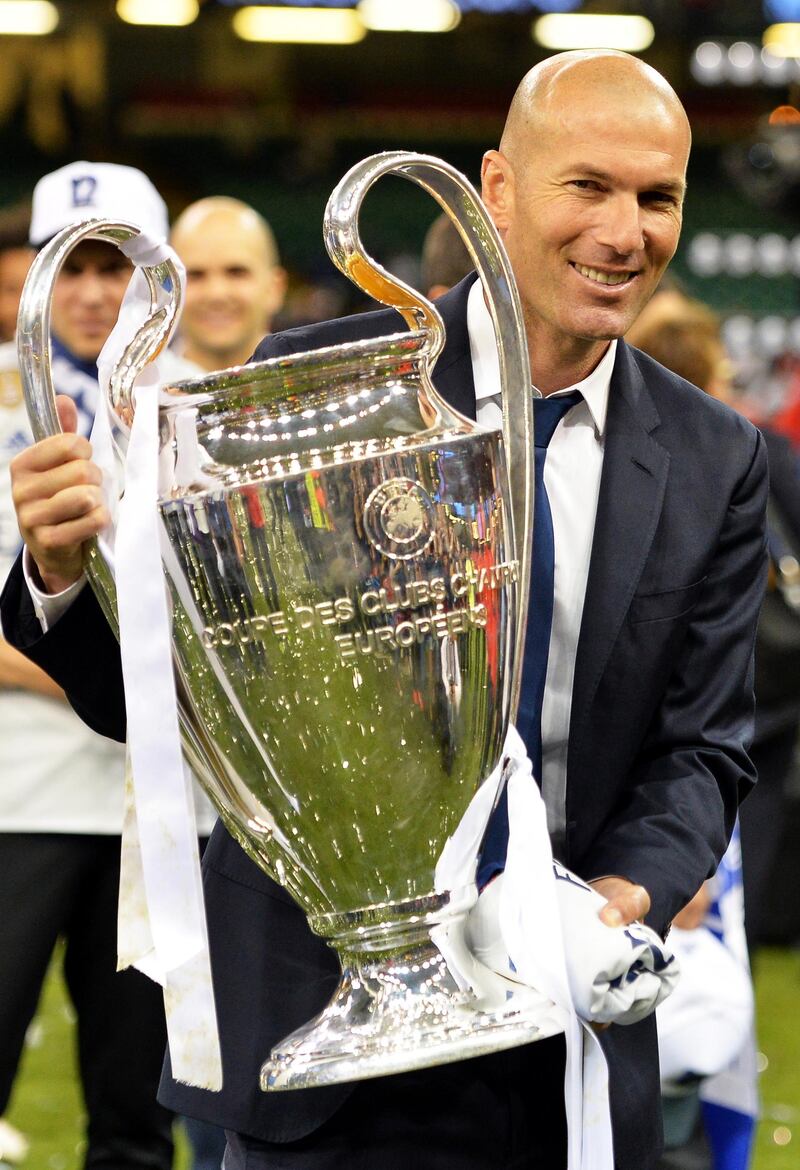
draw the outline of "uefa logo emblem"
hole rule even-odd
[[[407,478],[393,478],[383,483],[370,494],[364,506],[364,525],[368,538],[377,551],[393,560],[410,560],[420,555],[432,540],[434,529],[434,506],[429,496],[419,484]]]

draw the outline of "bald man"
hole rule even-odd
[[[274,236],[267,221],[252,208],[236,199],[218,196],[205,198],[186,207],[172,228],[171,242],[186,267],[187,283],[179,343],[183,356],[207,372],[245,363],[249,359],[260,340],[271,330],[272,320],[283,304],[286,288],[286,274],[280,265]]]
[[[550,636],[535,604],[529,625],[548,655],[543,701],[527,677],[535,655],[527,647],[520,719],[532,757],[541,751],[541,780],[555,854],[608,898],[600,916],[610,930],[643,916],[661,934],[717,865],[732,829],[738,801],[755,780],[747,749],[752,717],[752,645],[764,570],[765,456],[759,434],[742,418],[619,340],[654,290],[678,243],[690,136],[684,109],[664,79],[633,57],[606,52],[562,54],[529,72],[513,100],[502,141],[483,161],[483,197],[511,255],[523,305],[536,403],[565,410],[549,442],[544,474],[555,548]],[[289,897],[249,860],[220,824],[205,854],[205,882],[225,1081],[220,1095],[185,1088],[165,1078],[161,1097],[171,1108],[222,1124],[228,1131],[227,1170],[565,1170],[564,1045],[560,1037],[442,1067],[318,1090],[265,1094],[257,1089],[260,1064],[272,1045],[324,1007],[337,979],[336,960]],[[34,455],[20,456],[15,470],[20,525],[41,579],[62,586],[80,575],[80,542],[102,523],[93,489],[64,498],[67,483],[94,483],[85,443],[49,439]],[[117,654],[110,637],[89,677],[79,666],[103,619],[87,590],[43,637],[18,564],[5,593],[2,615],[9,636],[50,669],[100,731],[124,735]],[[655,1022],[652,1017],[624,1028],[614,1024],[601,1035],[609,1066],[616,1170],[653,1170],[662,1143]],[[438,301],[448,341],[433,373],[438,389],[454,406],[489,426],[497,426],[499,383],[490,317],[473,275]],[[384,311],[274,335],[256,350],[262,359],[392,333],[400,326],[395,312]],[[505,844],[494,820],[490,857],[494,882],[502,880]]]

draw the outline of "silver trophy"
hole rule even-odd
[[[502,245],[475,191],[459,173],[435,158],[397,152],[370,157],[350,171],[330,197],[325,220],[325,243],[336,265],[365,292],[402,312],[410,331],[234,368],[164,388],[160,417],[161,465],[170,471],[159,501],[165,576],[171,598],[174,658],[185,752],[232,835],[256,863],[289,891],[342,961],[340,984],[324,1012],[275,1047],[261,1071],[265,1090],[306,1087],[393,1073],[515,1046],[555,1030],[541,995],[482,977],[460,941],[464,916],[477,898],[473,879],[456,889],[437,887],[436,862],[480,785],[497,766],[519,691],[530,565],[532,426],[528,356],[516,288]],[[434,388],[430,373],[445,341],[437,307],[376,264],[362,248],[357,224],[364,194],[378,178],[392,172],[412,180],[430,192],[452,218],[476,262],[497,333],[504,402],[504,431],[486,430],[453,410]],[[49,361],[49,311],[54,281],[68,252],[87,237],[123,244],[139,234],[135,225],[94,220],[65,230],[40,251],[24,290],[18,338],[26,396],[36,438],[58,433]],[[123,460],[135,408],[134,379],[170,334],[181,299],[177,271],[167,262],[145,268],[154,310],[112,373],[110,399],[115,442]],[[87,547],[86,571],[110,622],[116,625],[114,581],[94,542]]]

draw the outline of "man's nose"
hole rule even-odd
[[[90,304],[95,305],[103,302],[106,294],[106,285],[102,277],[96,273],[86,272],[81,275],[79,290],[80,298],[85,304]]]
[[[604,202],[602,218],[596,233],[598,243],[612,250],[619,256],[629,256],[642,250],[645,244],[642,222],[642,211],[636,196],[621,193]]]
[[[229,283],[227,277],[222,273],[217,273],[209,276],[204,283],[204,295],[209,299],[214,301],[223,300],[227,297],[229,290]]]

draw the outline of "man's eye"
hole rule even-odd
[[[599,185],[596,180],[580,179],[570,180],[571,186],[580,190],[595,190],[599,189]]]

